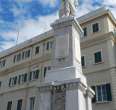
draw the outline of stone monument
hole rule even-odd
[[[38,86],[39,90],[40,99],[39,108],[38,110],[92,110],[91,100],[94,94],[94,92],[89,88],[87,84],[86,79],[82,72],[81,61],[80,42],[80,38],[83,34],[83,31],[74,15],[76,10],[75,4],[76,0],[62,0],[61,9],[60,7],[59,15],[59,19],[54,22],[55,23],[51,24],[52,27],[54,32],[55,42],[54,52],[53,56],[52,63],[54,69],[48,72],[46,76],[45,81],[44,83]]]
[[[62,5],[61,6],[59,13],[59,17],[60,17],[71,16],[69,15],[74,16],[75,15],[77,3],[78,3],[77,0],[61,0]]]

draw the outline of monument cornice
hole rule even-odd
[[[52,22],[51,27],[53,27],[53,29],[57,30],[57,29],[66,27],[74,25],[74,26],[78,31],[79,29],[79,31],[83,36],[83,31],[76,18],[77,17],[71,16],[67,16],[69,17],[64,17],[57,20],[53,23]]]
[[[46,92],[50,91],[48,92],[52,91],[59,90],[59,87],[62,91],[73,90],[77,89],[78,91],[78,89],[82,91],[84,93],[82,94],[88,95],[88,93],[90,97],[93,97],[94,93],[91,88],[90,88],[83,84],[83,83],[80,78],[71,80],[64,81],[60,81],[45,83],[40,83],[40,85],[38,85],[38,90],[41,92]]]

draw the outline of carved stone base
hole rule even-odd
[[[39,92],[40,96],[43,96],[39,98],[39,105],[42,107],[38,110],[90,110],[92,109],[91,102],[91,98],[93,97],[94,93],[92,90],[85,85],[83,83],[80,79],[76,79],[74,80],[60,81],[48,83],[44,83],[40,85],[39,85],[38,89],[39,87]],[[43,100],[40,100],[41,99]]]

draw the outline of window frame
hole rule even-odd
[[[91,27],[92,25],[92,32],[93,34],[96,33],[100,32],[100,23],[98,22],[94,22],[96,23],[92,23]],[[97,26],[98,30],[97,31],[93,29],[95,28],[93,26],[95,25],[98,24],[98,28]]]
[[[111,102],[112,100],[112,94],[111,83],[107,83],[105,84],[98,85],[92,86],[90,87],[93,88],[94,88],[94,92],[96,93],[92,101],[92,103],[100,103]],[[98,94],[98,90],[97,87],[100,87],[101,88],[100,92],[101,90],[101,100],[97,99],[99,98]],[[103,88],[104,85],[105,87],[106,91],[105,89],[106,93],[105,96],[106,94],[106,99],[104,99]],[[110,97],[108,96],[108,92],[107,88],[108,84],[110,87]]]
[[[94,50],[93,57],[93,61],[94,63],[93,64],[97,65],[98,64],[102,64],[104,61],[103,57],[103,53],[102,49],[100,49],[95,51]],[[97,62],[95,62],[95,54],[97,53],[100,52],[101,54],[101,61]]]
[[[7,110],[12,110],[12,101],[8,101],[7,106]],[[10,104],[11,105],[9,105],[9,104]],[[10,106],[10,109],[9,107]]]
[[[38,55],[40,52],[40,45],[36,45],[38,46],[35,46],[35,55]]]
[[[88,36],[88,34],[87,27],[84,27],[83,30],[83,36],[84,38]]]
[[[81,58],[81,64],[84,69],[86,66],[86,62],[85,55],[82,55]],[[82,65],[82,57],[84,57],[84,65]]]
[[[20,98],[17,102],[17,109],[16,110],[21,110],[22,110],[23,100],[21,99]],[[21,103],[21,105],[20,109],[19,109],[19,105],[20,105]],[[20,103],[18,102],[22,102]]]
[[[1,59],[0,62],[0,68],[4,68],[6,65],[6,59]]]
[[[35,108],[36,97],[35,96],[29,98],[29,104],[30,104],[29,110],[34,110]],[[32,104],[32,100],[34,103]],[[32,105],[32,106],[31,106]]]

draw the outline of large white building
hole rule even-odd
[[[84,31],[84,35],[81,39],[81,47],[82,59],[83,73],[86,75],[87,79],[88,85],[92,87],[96,94],[93,100],[93,110],[116,110],[116,20],[110,11],[111,10],[109,10],[105,8],[101,8],[97,10],[89,13],[79,18],[78,19],[79,22]]]
[[[83,72],[87,77],[88,85],[92,87],[96,94],[93,100],[93,110],[116,110],[116,55],[116,35],[115,31],[116,25],[116,21],[110,11],[104,8],[99,9],[81,17],[76,19],[73,17],[60,18],[62,19],[56,21],[51,25],[53,29],[49,31],[22,43],[5,51],[0,53],[0,110],[91,110],[91,100],[93,93],[90,88],[88,88],[85,77],[83,76],[81,68],[81,63],[82,61]],[[81,43],[81,48],[82,56],[80,50],[80,41]],[[83,28],[84,33],[83,35],[81,27]]]
[[[83,36],[83,32],[77,20],[73,15],[75,11],[74,12],[74,7],[73,0],[66,0],[62,2],[61,9],[59,15],[60,18],[56,20],[52,25],[51,23],[52,30],[49,31],[22,43],[5,51],[0,53],[0,110],[92,110],[92,105],[91,100],[94,94],[94,92],[88,87],[86,79],[82,72],[81,60],[80,43],[80,37]]]

